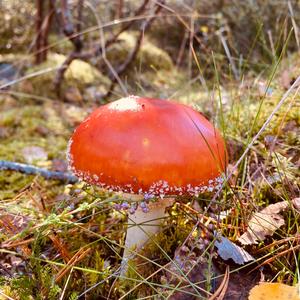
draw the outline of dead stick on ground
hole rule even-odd
[[[76,183],[79,179],[74,175],[62,172],[55,171],[51,171],[41,168],[40,168],[30,165],[19,163],[8,161],[0,160],[0,170],[6,170],[15,171],[30,175],[39,175],[47,179],[50,179],[62,181],[68,183]]]

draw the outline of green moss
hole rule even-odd
[[[17,172],[4,171],[0,171],[0,200],[11,199],[15,197],[22,189],[32,181],[32,176],[25,176]]]
[[[24,107],[14,107],[3,112],[0,117],[0,126],[13,127],[13,134],[2,140],[0,147],[0,156],[2,159],[6,159],[18,161],[23,161],[21,151],[24,147],[31,146],[39,146],[43,148],[47,151],[49,157],[53,157],[60,158],[65,151],[68,138],[70,131],[66,122],[65,124],[59,116],[59,112],[50,104],[45,103],[43,106],[37,105],[28,105]]]
[[[132,67],[143,72],[150,69],[163,70],[170,70],[174,68],[173,63],[169,55],[162,49],[158,47],[145,37],[138,53],[137,58]],[[116,44],[109,48],[107,52],[107,58],[113,65],[117,66],[123,64],[131,50],[135,47],[137,36],[137,32],[125,32],[120,35]]]
[[[6,53],[4,52],[10,53],[18,51],[27,51],[29,46],[32,41],[32,36],[34,36],[35,26],[34,27],[35,15],[35,6],[33,1],[27,1],[22,3],[17,0],[3,0],[0,4],[0,53]]]
[[[3,110],[0,115],[0,127],[10,129],[9,135],[1,138],[0,149],[0,159],[18,162],[26,162],[22,152],[23,148],[35,146],[41,147],[47,155],[48,160],[37,163],[38,166],[50,168],[52,159],[65,159],[65,153],[68,139],[71,133],[70,125],[68,121],[62,119],[60,115],[62,111],[68,109],[68,105],[60,107],[51,102],[47,102],[42,105],[35,105],[17,106],[17,103]],[[0,171],[0,199],[5,199],[12,198],[17,195],[19,191],[32,181],[33,176],[23,175],[16,172]],[[84,118],[84,113],[81,117]]]
[[[63,35],[51,34],[50,34],[48,38],[48,43],[50,47],[51,45],[51,50],[52,52],[56,52],[62,54],[67,55],[73,51],[74,49],[74,47],[71,41]]]

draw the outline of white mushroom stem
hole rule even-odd
[[[128,214],[128,226],[126,235],[125,246],[123,257],[121,265],[121,269],[120,276],[125,276],[127,272],[128,266],[128,261],[133,258],[138,251],[144,246],[151,237],[160,231],[161,224],[166,216],[166,208],[174,204],[174,198],[164,198],[147,204],[149,210],[146,214],[139,206],[134,214]]]

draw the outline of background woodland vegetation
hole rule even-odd
[[[65,153],[69,137],[76,126],[96,107],[130,94],[176,100],[189,105],[200,111],[220,129],[226,141],[229,155],[228,181],[222,192],[217,195],[205,194],[195,198],[185,198],[171,209],[158,238],[160,248],[150,243],[143,253],[150,261],[139,259],[139,275],[133,274],[126,281],[117,281],[126,224],[125,214],[114,209],[112,204],[120,200],[119,196],[81,182],[69,183],[8,170],[0,170],[0,299],[202,299],[217,296],[223,299],[247,299],[250,289],[261,280],[294,285],[299,282],[299,245],[300,137],[299,67],[300,63],[300,1],[229,0],[143,1],[58,0],[40,1],[1,0],[0,5],[0,160],[24,163],[52,171],[67,172]],[[218,251],[208,223],[212,224],[231,244],[240,246],[255,259],[238,266],[232,259],[224,260],[224,253]],[[253,242],[244,242],[241,238],[250,228],[259,232],[260,238]],[[265,227],[253,226],[253,217],[262,212],[270,222]]]

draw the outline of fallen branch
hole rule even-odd
[[[74,175],[62,172],[55,171],[51,171],[41,168],[40,168],[30,165],[19,163],[8,161],[0,160],[0,170],[7,170],[14,171],[30,175],[39,175],[47,179],[52,179],[62,181],[66,183],[76,183],[79,179]]]
[[[92,58],[103,54],[103,45],[99,45],[93,49],[83,52],[82,50],[83,46],[80,33],[81,27],[80,28],[82,15],[83,0],[78,0],[78,19],[77,32],[74,32],[74,27],[70,19],[70,14],[67,0],[61,0],[62,6],[62,21],[65,34],[74,45],[74,51],[70,53],[64,62],[58,70],[55,78],[54,79],[54,88],[56,92],[58,97],[60,97],[61,84],[64,78],[64,74],[72,62],[72,61],[76,59],[80,59],[84,61],[87,61]],[[106,41],[104,45],[104,49],[108,48],[116,42],[121,33],[129,29],[136,21],[134,17],[140,16],[145,10],[150,0],[144,0],[140,7],[134,12],[133,17],[131,21],[124,24],[119,31]],[[116,83],[116,82],[111,85],[112,88]]]
[[[162,1],[157,3],[156,9],[154,11],[154,15],[143,22],[141,26],[139,31],[139,35],[136,41],[135,47],[131,51],[122,65],[118,67],[117,71],[116,69],[117,76],[115,76],[115,74],[110,75],[111,83],[110,87],[104,98],[107,98],[112,92],[116,83],[117,83],[117,78],[124,73],[136,57],[141,46],[145,31],[150,27],[155,18],[154,16],[155,16],[159,13],[162,8],[163,7],[159,5],[165,1]]]
[[[81,35],[77,34],[80,32],[75,32],[75,31],[71,18],[71,14],[69,6],[68,0],[61,0],[61,9],[62,21],[63,31],[64,33],[69,39],[72,43],[74,47],[76,52],[80,53],[81,50],[83,46]],[[81,12],[83,5],[83,0],[79,0],[78,3],[78,11],[79,9],[78,18],[82,18],[82,14]],[[80,30],[80,25],[82,21],[83,20],[79,19],[77,24],[79,24],[79,25],[75,27]]]
[[[136,22],[135,17],[137,17],[141,15],[145,10],[149,2],[149,0],[144,0],[144,1],[140,7],[134,12],[132,20],[124,24],[118,32],[105,42],[105,48],[107,48],[111,45],[117,41],[117,39],[121,34],[122,33],[127,30]],[[93,56],[102,54],[102,46],[100,45],[99,44],[98,48],[94,49],[94,53]]]
[[[57,96],[60,97],[61,95],[61,84],[63,80],[64,76],[65,73],[72,62],[74,60],[78,58],[80,58],[80,53],[75,51],[68,55],[68,56],[63,63],[59,68],[57,72],[56,76],[54,80],[54,87],[56,91]]]

